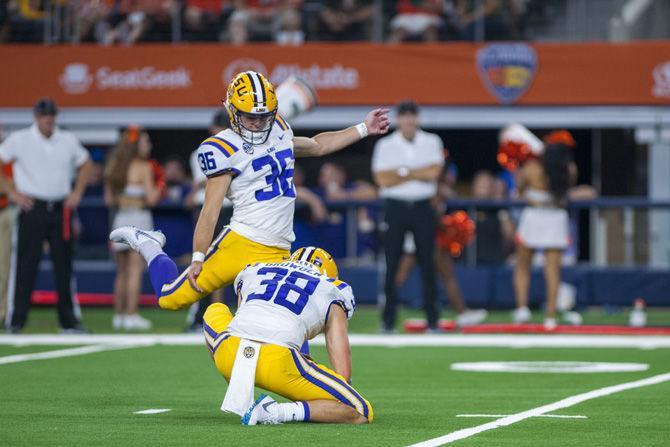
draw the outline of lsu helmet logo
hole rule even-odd
[[[529,88],[537,71],[538,66],[537,55],[534,49],[528,45],[520,43],[501,43],[488,45],[478,50],[476,58],[478,71],[480,76],[488,90],[503,104],[510,104],[516,102]]]

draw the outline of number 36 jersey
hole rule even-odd
[[[296,194],[293,182],[294,161],[293,136],[291,128],[278,114],[267,141],[260,145],[251,145],[245,142],[231,129],[224,130],[202,142],[197,151],[198,162],[204,174],[209,178],[228,173],[232,173],[233,177],[227,196],[233,203],[233,214],[229,227],[237,233],[259,244],[288,249],[295,238],[293,231],[293,220]]]
[[[331,279],[321,274],[309,263],[302,261],[287,261],[279,263],[258,263],[247,266],[235,279],[234,285],[241,303],[235,316],[228,326],[227,331],[233,335],[253,340],[299,349],[303,342],[316,336],[324,330],[332,304],[338,304],[345,312],[348,320],[355,310],[355,302],[351,287],[342,281]]]

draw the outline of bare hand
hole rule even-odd
[[[366,117],[364,122],[368,130],[368,135],[379,135],[387,133],[390,125],[390,121],[388,117],[389,109],[387,108],[378,108],[370,111]]]
[[[199,293],[203,293],[203,290],[199,287],[197,283],[197,279],[202,271],[202,262],[195,261],[189,266],[188,279],[190,285],[195,291]]]
[[[82,198],[80,194],[75,192],[72,192],[67,198],[64,203],[64,207],[69,209],[73,209],[77,208]]]
[[[10,191],[8,194],[9,199],[18,206],[19,206],[21,210],[26,211],[30,211],[33,207],[34,203],[32,199],[27,196],[16,191]]]

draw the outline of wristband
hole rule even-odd
[[[368,136],[368,129],[365,123],[363,122],[356,125],[355,128],[359,134],[360,138],[362,139]]]
[[[192,263],[195,262],[204,262],[205,258],[205,254],[201,252],[194,252],[192,255]]]

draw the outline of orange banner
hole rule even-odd
[[[321,105],[365,105],[392,104],[404,98],[412,98],[423,104],[444,105],[489,105],[504,104],[539,105],[670,105],[670,41],[620,44],[556,44],[494,43],[486,45],[462,44],[309,44],[298,47],[283,47],[266,44],[239,46],[215,45],[146,45],[133,47],[65,46],[0,46],[0,57],[4,69],[0,71],[0,107],[30,107],[39,96],[50,95],[63,107],[185,107],[216,106],[224,95],[226,82],[237,72],[251,68],[266,73],[275,85],[292,75],[300,76],[315,86]]]

